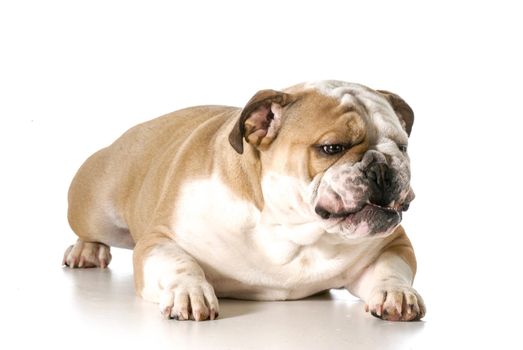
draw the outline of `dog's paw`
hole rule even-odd
[[[419,320],[425,315],[426,311],[424,303],[422,298],[413,288],[405,286],[377,286],[371,293],[370,297],[365,306],[365,310],[374,316],[389,321],[410,321]]]
[[[203,279],[186,277],[185,281],[181,280],[171,288],[163,291],[159,303],[161,312],[164,317],[179,320],[192,320],[201,321],[209,319],[213,320],[218,317],[219,309],[218,301],[213,288],[208,282]]]
[[[106,268],[111,260],[110,247],[101,243],[96,243],[84,242],[79,240],[74,244],[67,248],[64,254],[62,264],[71,268],[84,268],[97,267]]]

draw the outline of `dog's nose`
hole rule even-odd
[[[371,201],[376,204],[386,206],[390,200],[389,195],[392,185],[392,172],[385,160],[384,157],[374,157],[374,158],[367,167],[364,172],[367,178],[374,188],[373,193],[371,196]]]
[[[368,179],[376,185],[382,192],[386,192],[391,186],[392,182],[392,175],[390,170],[387,164],[383,162],[373,162],[367,169],[365,173]]]

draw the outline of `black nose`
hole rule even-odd
[[[386,162],[376,161],[369,165],[365,173],[371,184],[373,184],[375,188],[374,193],[372,200],[375,204],[386,206],[389,203],[387,198],[392,186],[392,173]]]
[[[388,190],[391,186],[392,182],[392,175],[389,167],[385,163],[379,162],[373,162],[368,168],[365,173],[368,179],[378,186],[377,187],[381,190],[384,191]]]

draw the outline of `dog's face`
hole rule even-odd
[[[235,138],[235,130],[260,151],[263,173],[262,189],[266,204],[281,216],[298,215],[303,221],[314,220],[327,232],[350,238],[390,234],[401,221],[402,211],[406,210],[414,197],[410,184],[410,169],[407,151],[408,138],[413,122],[413,113],[409,106],[398,96],[387,92],[372,90],[361,85],[332,81],[293,86],[284,92],[268,90],[258,93],[247,105],[230,137],[231,143],[238,152],[243,151]]]

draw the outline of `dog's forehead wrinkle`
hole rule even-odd
[[[305,87],[315,90],[324,95],[338,100],[340,105],[346,108],[355,108],[360,111],[362,116],[375,133],[376,143],[382,136],[395,138],[400,142],[405,143],[408,137],[403,129],[390,104],[381,94],[365,86],[358,84],[332,80],[328,81],[320,81],[307,83]]]
[[[329,80],[331,81],[319,81],[307,83],[304,87],[314,89],[324,95],[338,99],[340,103],[353,104],[361,103],[362,104],[371,111],[373,111],[374,107],[387,108],[391,109],[390,105],[382,95],[371,89],[365,86],[360,84],[337,81]]]

